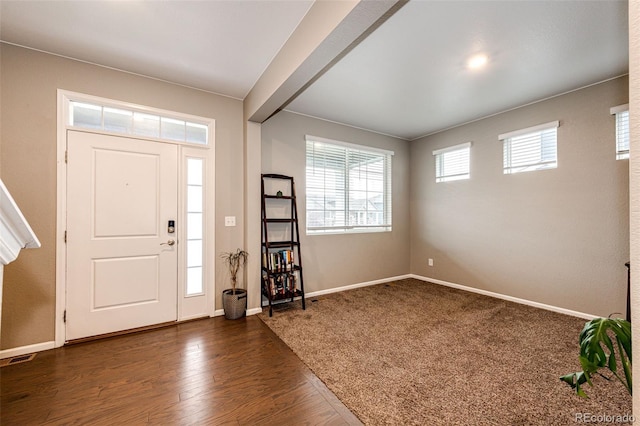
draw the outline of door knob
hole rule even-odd
[[[162,243],[159,245],[166,245],[173,246],[175,244],[175,240],[171,239],[169,239],[166,243]]]

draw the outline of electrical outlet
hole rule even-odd
[[[432,267],[433,265],[434,267],[434,262],[432,258],[429,258],[428,261],[428,266]]]
[[[231,227],[236,226],[236,217],[234,216],[225,216],[225,226],[227,227]]]

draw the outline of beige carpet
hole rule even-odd
[[[631,415],[631,398],[621,384],[600,379],[593,388],[586,386],[590,399],[578,398],[570,388],[559,380],[559,376],[579,369],[577,339],[585,320],[415,280],[409,279],[308,299],[306,311],[302,311],[299,302],[274,312],[272,319],[266,310],[259,316],[365,424],[476,425],[575,425],[577,420],[598,420],[597,416],[616,416]]]

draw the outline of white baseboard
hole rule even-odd
[[[305,293],[305,299],[317,296],[349,290],[373,285],[380,284],[392,281],[405,279],[412,278],[412,275],[409,274],[405,275],[392,277],[371,281],[354,284],[340,287],[317,291],[309,293]]]
[[[423,281],[445,286],[483,295],[513,302],[534,307],[551,311],[572,316],[589,320],[596,318],[597,316],[554,306],[519,298],[489,291],[475,288],[445,281],[413,274],[409,274],[408,277],[417,279]]]
[[[10,358],[12,357],[39,352],[47,350],[54,349],[55,345],[55,341],[49,341],[51,342],[46,342],[3,350],[0,350],[0,359]]]
[[[256,308],[247,309],[246,314],[248,316],[254,315],[258,314],[262,312],[262,308],[260,307]]]
[[[262,312],[262,308],[251,308],[246,310],[246,316],[249,316],[258,314]],[[224,309],[219,309],[215,311],[213,316],[215,317],[224,315]]]
[[[445,286],[504,300],[572,316],[589,320],[598,317],[598,316],[532,301],[489,291],[414,274],[403,275],[392,277],[323,290],[313,292],[304,294],[306,299],[312,297],[334,293],[403,279],[412,278],[431,283]],[[14,348],[4,350],[0,350],[0,359],[8,358],[47,350],[55,348],[55,342],[51,341]],[[247,309],[247,316],[256,315],[263,311],[261,307],[255,308]],[[224,309],[219,309],[215,311],[213,316],[220,316],[224,315]]]

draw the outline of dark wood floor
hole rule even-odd
[[[221,425],[290,424],[361,424],[358,420],[293,353],[290,349],[257,318],[253,317],[232,321],[217,317],[146,332],[64,347],[39,353],[33,361],[7,366],[0,369],[0,425],[76,424],[107,425],[160,424],[164,425],[209,424]]]

